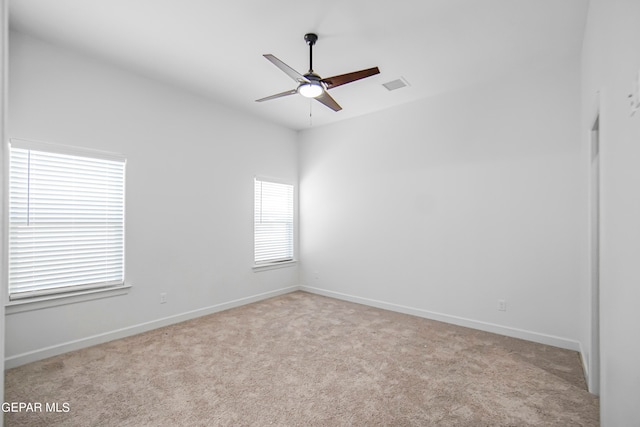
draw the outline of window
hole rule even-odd
[[[41,143],[11,140],[10,149],[9,198],[9,296],[11,300],[104,287],[124,285],[124,182],[125,160],[118,156]]]
[[[293,199],[294,190],[292,185],[263,180],[256,178],[254,187],[255,191],[254,244],[254,261],[256,265],[284,262],[293,260],[293,208],[294,204]]]

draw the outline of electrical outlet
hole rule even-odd
[[[501,311],[506,311],[507,307],[506,306],[506,300],[501,300],[503,299],[499,300],[498,301],[498,310]]]
[[[160,303],[163,304],[167,302],[167,293],[160,293]]]

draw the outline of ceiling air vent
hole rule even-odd
[[[383,85],[387,90],[391,91],[399,89],[403,87],[408,86],[408,82],[402,77],[400,78],[383,84]]]

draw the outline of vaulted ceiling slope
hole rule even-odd
[[[10,25],[12,29],[75,49],[213,98],[220,102],[293,129],[299,130],[369,113],[481,82],[525,67],[536,66],[578,53],[581,47],[588,0],[408,0],[372,2],[368,0],[324,0],[320,3],[307,3],[291,0],[251,0],[228,2],[204,0],[10,0]],[[320,36],[313,52],[314,71],[325,77],[376,66],[381,69],[379,75],[333,89],[330,93],[344,109],[336,112],[300,96],[291,96],[257,104],[256,99],[295,88],[295,83],[261,55],[271,53],[301,73],[308,71],[308,47],[302,37],[310,31]],[[404,78],[409,86],[389,92],[382,84]]]

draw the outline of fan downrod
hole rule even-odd
[[[313,47],[317,41],[318,37],[316,34],[312,33],[307,33],[304,37],[305,40],[309,46],[309,74],[313,74]]]

